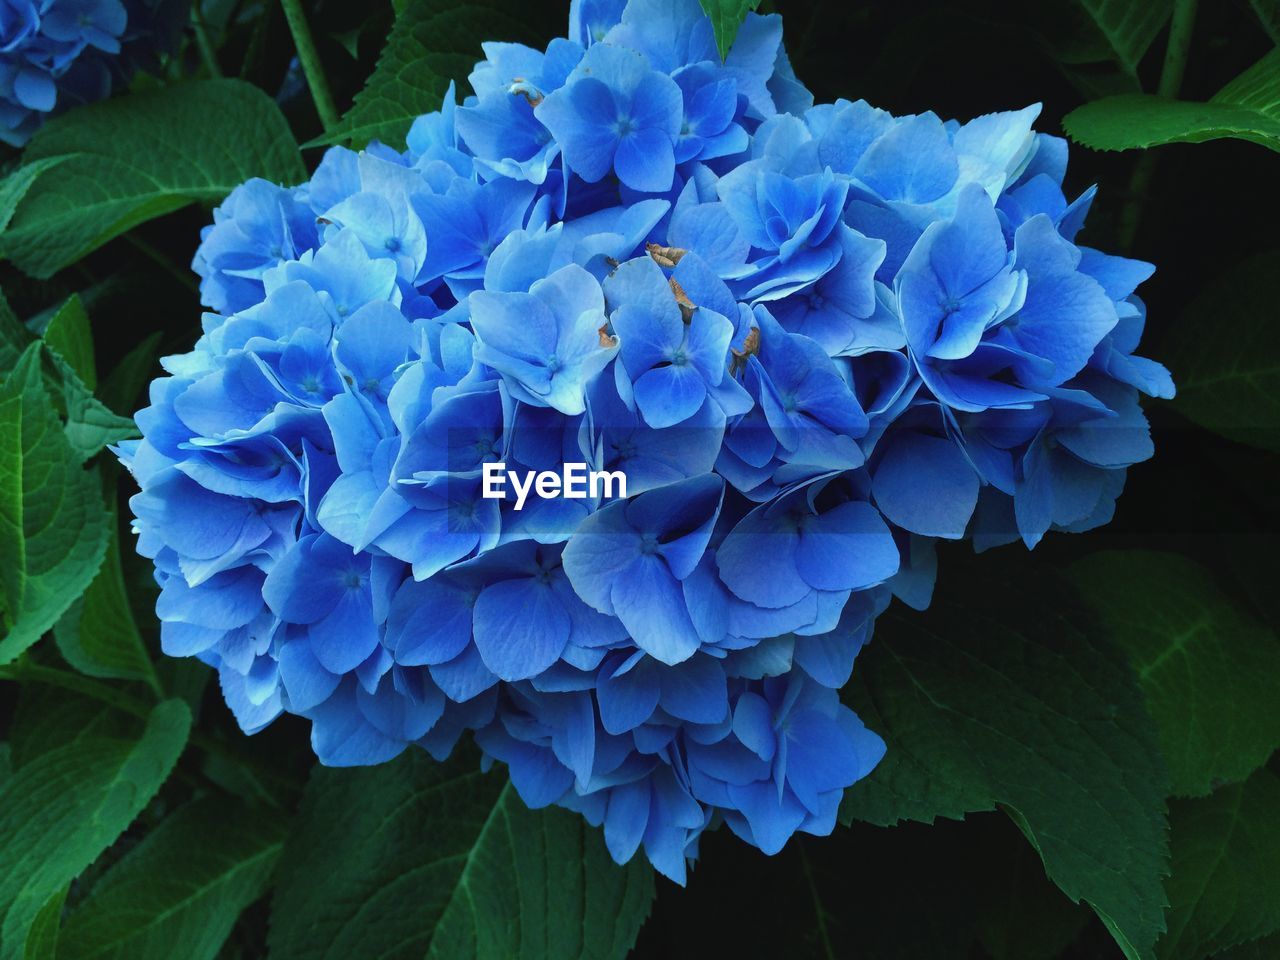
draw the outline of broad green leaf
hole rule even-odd
[[[1207,794],[1219,783],[1243,780],[1280,746],[1280,711],[1276,711],[1276,678],[1280,677],[1280,637],[1244,612],[1217,588],[1208,569],[1175,554],[1133,550],[1100,552],[1075,563],[1070,575],[1108,637],[1129,654],[1158,731],[1174,795],[1195,796]]]
[[[1280,932],[1269,936],[1249,941],[1227,949],[1215,955],[1213,960],[1273,960],[1280,955]]]
[[[1039,582],[1000,579],[984,561],[965,590],[959,577],[943,581],[942,591],[926,615],[885,616],[874,643],[861,655],[846,695],[865,723],[885,738],[889,752],[871,776],[849,789],[841,816],[886,825],[909,819],[924,821],[999,807],[1007,812],[1041,855],[1047,874],[1071,900],[1089,902],[1130,959],[1148,958],[1163,926],[1161,877],[1168,871],[1165,802],[1167,778],[1135,679],[1118,652],[1061,612],[1069,593],[1039,573]]]
[[[568,960],[575,957],[625,957],[647,915],[653,892],[652,870],[639,857],[623,868],[611,862],[600,833],[577,815],[558,808],[530,811],[498,774],[482,774],[468,754],[441,765],[418,751],[390,763],[364,769],[315,768],[278,872],[269,936],[273,960],[362,957],[397,958],[443,957]]]
[[[24,683],[18,688],[17,703],[9,731],[14,769],[19,769],[51,751],[89,739],[131,740],[140,737],[145,722],[138,717],[91,697],[41,683]]]
[[[62,157],[51,157],[21,166],[0,181],[0,232],[8,225],[18,205],[37,178],[46,170],[61,162]]]
[[[61,917],[69,887],[65,885],[53,893],[37,913],[27,933],[23,953],[24,960],[55,960],[58,950]]]
[[[26,146],[27,162],[62,156],[62,162],[41,172],[27,190],[7,228],[0,233],[0,253],[29,275],[46,278],[134,226],[193,202],[218,202],[243,181],[256,176],[288,184],[306,177],[297,146],[277,105],[264,93],[248,83],[231,79],[195,81],[112,99],[73,110],[45,125]]]
[[[66,419],[65,428],[68,440],[82,460],[87,460],[106,446],[138,435],[133,421],[115,414],[93,395],[97,382],[92,336],[87,313],[78,295],[72,295],[50,320],[44,332],[43,340],[50,349],[57,374],[53,388],[60,388]]]
[[[1166,885],[1170,901],[1167,932],[1157,951],[1162,960],[1194,960],[1280,932],[1280,901],[1276,887],[1280,872],[1280,778],[1263,768],[1244,782],[1222,787],[1206,798],[1173,801],[1170,811],[1172,873]]]
[[[54,627],[54,635],[59,651],[67,662],[78,671],[94,677],[143,680],[158,690],[159,684],[130,608],[123,575],[118,537],[118,523],[113,513],[109,520],[110,538],[103,564],[82,597],[77,599]]]
[[[415,117],[439,108],[450,81],[466,77],[481,54],[480,42],[507,40],[537,44],[559,29],[559,23],[541,22],[536,8],[518,0],[476,0],[464,4],[451,0],[410,0],[398,14],[375,70],[337,126],[306,146],[347,142],[359,147],[375,139],[400,147]]]
[[[1272,250],[1238,263],[1214,280],[1180,313],[1165,341],[1166,361],[1174,375],[1178,390],[1174,408],[1199,425],[1237,441],[1272,451],[1280,451],[1280,346],[1276,342],[1270,320],[1280,288],[1280,250]]]
[[[214,960],[243,909],[264,894],[285,839],[285,824],[277,814],[221,797],[197,800],[167,816],[156,829],[95,882],[88,898],[70,914],[63,930],[58,953],[60,960],[172,960]]]
[[[1196,143],[1228,137],[1247,140],[1280,152],[1280,49],[1274,49],[1206,102],[1185,101],[1152,95],[1128,94],[1100,99],[1086,104],[1069,113],[1063,120],[1063,127],[1071,138],[1091,148],[1101,150],[1126,150],[1175,143]]]
[[[52,334],[53,340],[43,340],[49,348],[49,363],[43,371],[45,383],[50,396],[55,398],[59,414],[66,418],[65,431],[68,440],[80,461],[86,461],[108,445],[137,436],[138,432],[132,420],[115,414],[97,398],[81,376],[77,366],[92,370],[92,345],[82,304],[77,296],[72,296],[51,318],[45,332],[47,337]],[[34,340],[30,331],[14,317],[0,296],[0,370],[12,368],[22,353]],[[73,352],[75,361],[65,358],[63,351]]]
[[[16,365],[19,358],[33,338],[29,331],[24,327],[13,312],[4,294],[0,290],[0,381]]]
[[[108,537],[107,515],[95,474],[85,470],[68,442],[41,380],[39,343],[28,346],[0,389],[0,584],[3,588],[5,634],[0,639],[0,664],[11,662],[50,628],[92,581],[103,559]]]
[[[107,445],[130,439],[138,435],[137,426],[130,420],[111,412],[93,393],[97,382],[97,373],[93,364],[93,340],[88,327],[88,317],[79,297],[72,296],[51,319],[45,331],[45,344],[49,348],[56,376],[46,378],[50,391],[60,397],[67,422],[65,429],[68,441],[81,461],[86,461]],[[85,371],[90,378],[84,378]]]
[[[88,315],[79,296],[73,294],[52,317],[43,335],[44,342],[66,362],[82,383],[91,391],[97,389],[97,376],[92,335]]]
[[[754,11],[760,4],[760,0],[700,0],[701,7],[711,21],[719,53],[722,60],[727,57],[741,25],[745,20],[749,12]]]
[[[32,925],[50,898],[78,875],[124,831],[164,782],[185,747],[191,716],[184,703],[172,700],[159,704],[152,713],[141,738],[135,741],[92,738],[51,751],[18,769],[0,790],[0,960],[20,959]]]
[[[115,414],[93,395],[59,356],[54,355],[54,365],[61,376],[66,419],[65,432],[68,442],[81,461],[88,460],[107,446],[140,435],[133,420]]]

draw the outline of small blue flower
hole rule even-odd
[[[0,0],[0,142],[21,148],[47,116],[70,105],[108,96],[114,80],[127,83],[137,65],[154,59],[154,49],[172,46],[171,38],[165,36],[150,3],[135,0]],[[166,3],[168,7],[180,7],[178,19],[186,20],[184,0]]]
[[[500,373],[514,397],[536,406],[549,406],[571,416],[585,411],[585,391],[591,380],[603,370],[617,351],[617,339],[605,333],[604,297],[598,282],[582,268],[571,264],[533,285],[528,293],[496,293],[480,290],[470,297],[471,319],[478,339],[476,359]]]
[[[611,504],[587,518],[565,548],[563,563],[575,590],[587,603],[602,613],[618,617],[638,647],[664,663],[679,663],[695,653],[701,641],[684,596],[682,582],[691,575],[706,548],[723,499],[723,483],[709,474],[643,494],[629,501]]]
[[[623,184],[638,191],[661,192],[670,189],[675,171],[675,142],[682,124],[682,99],[679,87],[669,77],[649,68],[642,54],[605,43],[590,48],[563,88],[548,95],[534,111],[560,144],[568,167],[588,182],[599,181],[612,170]]]
[[[734,326],[727,318],[707,308],[688,305],[689,315],[687,322],[682,316],[682,307],[660,267],[650,257],[624,263],[605,283],[606,298],[622,305],[609,317],[614,331],[620,337],[621,365],[632,382],[635,400],[647,424],[656,429],[670,427],[694,416],[706,403],[709,390],[719,385],[726,372],[725,360]]]

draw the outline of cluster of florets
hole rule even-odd
[[[249,733],[286,711],[311,719],[313,748],[325,764],[377,764],[414,743],[443,758],[467,732],[531,806],[559,803],[602,825],[611,854],[622,863],[641,847],[660,872],[681,881],[703,830],[720,822],[769,853],[798,831],[829,833],[844,789],[872,769],[885,748],[837,696],[892,593],[918,608],[930,600],[936,538],[1037,542],[1048,529],[1081,530],[1107,520],[1128,466],[1153,452],[1136,394],[1170,394],[1164,368],[1132,355],[1144,320],[1134,289],[1152,267],[1073,244],[1093,194],[1064,199],[1065,143],[1031,131],[1037,108],[948,124],[929,114],[898,118],[857,101],[816,106],[788,68],[778,16],[749,16],[723,64],[697,0],[574,3],[569,34],[542,51],[491,43],[469,79],[475,94],[415,122],[407,149],[329,150],[309,183],[291,189],[251,180],[217,210],[195,260],[209,314],[194,351],[169,358],[138,421],[145,438],[121,449],[142,490],[133,500],[140,550],[156,561],[165,652],[215,664],[227,703]],[[553,471],[569,462],[626,476],[627,494],[493,499],[483,488],[495,463],[510,471]]]
[[[0,143],[21,147],[49,114],[73,105],[105,98],[114,87],[128,81],[137,65],[148,65],[158,50],[171,48],[186,14],[190,0],[0,0]]]

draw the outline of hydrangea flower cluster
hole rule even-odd
[[[769,854],[796,832],[829,833],[844,789],[874,768],[885,746],[837,696],[892,594],[918,608],[930,602],[937,538],[1034,545],[1048,530],[1085,530],[1109,519],[1127,467],[1153,453],[1137,395],[1170,396],[1169,373],[1135,354],[1145,311],[1134,290],[1153,268],[1074,243],[1094,194],[1064,198],[1065,142],[1032,131],[1038,107],[956,123],[928,114],[896,118],[861,101],[816,105],[787,64],[778,16],[749,16],[724,63],[696,0],[583,0],[572,5],[569,32],[543,50],[489,43],[469,79],[475,94],[416,120],[405,151],[331,149],[304,186],[246,182],[217,210],[194,261],[209,312],[194,350],[168,358],[137,421],[145,438],[119,448],[142,490],[132,500],[140,551],[156,563],[164,651],[216,665],[226,701],[249,733],[287,711],[310,719],[314,750],[326,765],[378,764],[414,743],[443,758],[468,733],[531,807],[560,803],[602,826],[611,856],[623,863],[641,849],[658,870],[681,883],[703,830],[721,823]],[[495,499],[482,495],[487,463],[543,471],[572,461],[627,476],[626,497]]]
[[[21,148],[48,115],[67,106],[106,98],[114,87],[128,81],[137,65],[147,65],[158,49],[171,49],[188,11],[188,0],[0,0],[0,142]]]

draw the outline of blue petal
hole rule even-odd
[[[602,670],[598,679],[597,696],[602,726],[609,734],[622,735],[650,719],[658,703],[660,690],[657,672],[643,654],[637,653],[611,670]]]
[[[513,681],[536,676],[557,661],[570,636],[570,618],[548,583],[530,578],[493,583],[481,591],[474,608],[474,625],[475,643],[486,666],[502,680]]]
[[[909,431],[888,438],[882,443],[883,455],[873,474],[873,488],[876,502],[887,519],[904,529],[920,535],[957,539],[963,536],[977,503],[980,481],[963,452],[949,440]]]
[[[687,610],[679,583],[672,575],[664,560],[655,555],[641,555],[615,583],[610,595],[615,613],[627,628],[636,645],[664,664],[675,664],[688,659],[699,647],[700,639]]]
[[[661,671],[661,706],[669,714],[692,723],[711,724],[723,721],[728,711],[727,691],[724,670],[716,660],[707,656],[696,656],[675,667]]]

